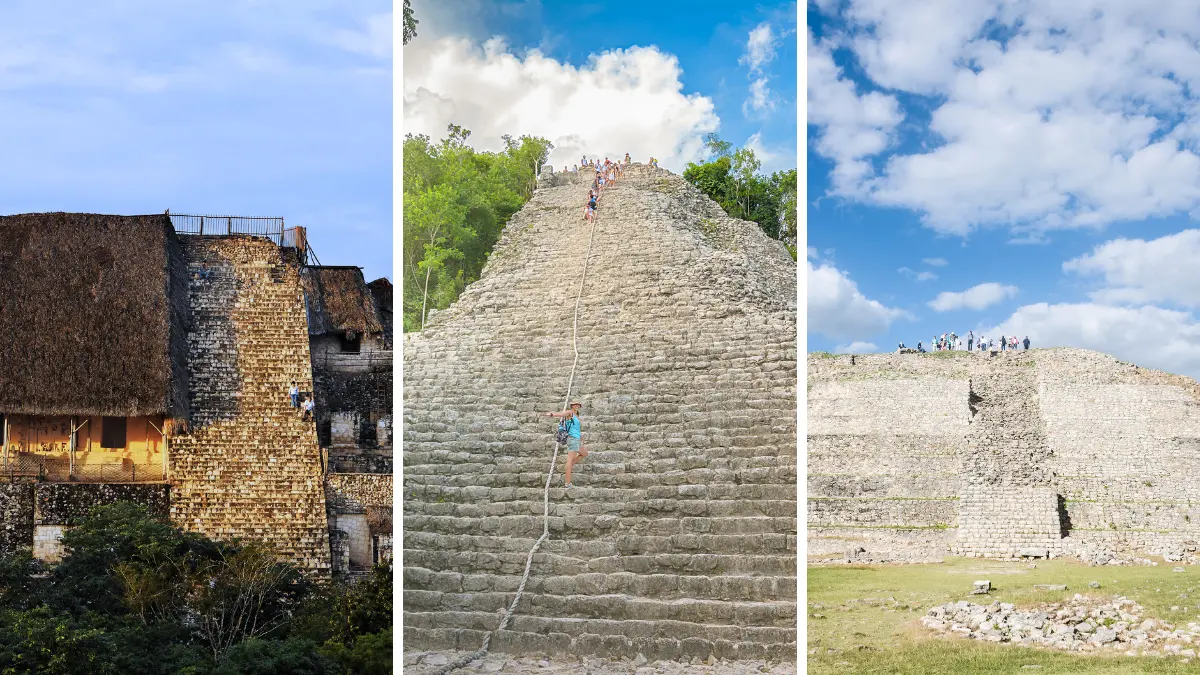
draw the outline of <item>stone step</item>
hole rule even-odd
[[[796,466],[792,465],[741,470],[699,469],[668,474],[601,474],[588,470],[585,460],[578,472],[579,482],[590,487],[640,489],[667,484],[681,484],[704,485],[713,483],[766,484],[781,484],[794,483],[797,476]],[[498,488],[544,486],[546,477],[545,468],[542,472],[475,474],[410,474],[405,466],[404,487],[428,484],[463,487],[473,485]],[[561,486],[561,470],[556,470],[558,474],[551,484]]]
[[[599,619],[558,619],[516,615],[509,623],[511,629],[494,634],[491,643],[493,651],[515,653],[592,655],[607,658],[627,658],[639,653],[651,660],[674,660],[707,659],[709,655],[730,660],[766,660],[778,663],[796,663],[795,628],[718,626],[686,622],[652,621],[622,621]],[[406,648],[430,650],[454,649],[468,651],[478,649],[487,633],[495,631],[501,617],[497,614],[474,612],[406,612],[404,616],[404,636]]]
[[[560,535],[577,539],[621,537],[635,535],[665,537],[680,535],[701,535],[724,536],[798,532],[796,517],[773,517],[751,516],[721,518],[707,517],[687,517],[677,518],[657,517],[623,518],[613,515],[591,515],[581,514],[562,517],[551,516],[548,520],[551,536]],[[473,517],[410,514],[405,517],[406,530],[428,533],[454,534],[483,533],[499,536],[539,536],[543,530],[543,519],[540,514]]]
[[[705,485],[680,484],[650,486],[642,489],[600,488],[577,486],[569,490],[551,487],[551,500],[555,502],[567,499],[576,502],[601,502],[606,504],[652,500],[691,501],[699,500],[718,501],[731,500],[754,501],[789,501],[794,505],[797,499],[797,484],[751,484],[713,483]],[[512,501],[529,502],[542,501],[543,488],[526,487],[518,488],[511,487],[501,488],[478,486],[455,487],[427,484],[410,486],[403,502],[406,508],[413,502],[432,503],[481,503],[492,504]]]
[[[665,600],[620,594],[558,595],[531,593],[527,588],[515,610],[522,616],[538,616],[560,618],[607,619],[626,621],[698,621],[707,624],[730,625],[750,625],[761,627],[796,627],[796,602],[727,601],[692,598]],[[492,592],[450,593],[428,590],[405,589],[403,593],[404,612],[488,612],[507,611],[516,592]]]
[[[609,573],[630,572],[640,574],[707,575],[714,574],[754,575],[796,578],[797,560],[794,554],[745,555],[700,553],[693,554],[620,555],[601,550],[597,556],[591,556],[585,547],[576,547],[566,556],[567,549],[548,540],[534,557],[534,568],[544,575],[572,575],[596,572]],[[404,563],[433,570],[465,572],[476,570],[515,575],[523,574],[529,546],[522,550],[518,544],[509,550],[480,552],[416,548],[404,550]]]
[[[662,574],[637,574],[630,572],[620,572],[612,574],[588,573],[573,575],[543,576],[530,575],[525,590],[530,593],[564,595],[574,592],[589,595],[625,595],[668,600],[689,598],[734,601],[786,601],[794,605],[796,590],[796,577],[746,576],[727,575],[719,576]],[[519,586],[522,575],[468,574],[452,571],[437,571],[411,566],[404,569],[404,586],[446,593],[464,593],[487,592],[514,593]]]
[[[678,501],[674,499],[605,501],[580,501],[575,493],[586,488],[575,487],[570,490],[571,502],[552,501],[549,506],[550,517],[570,517],[584,515],[638,519],[665,514],[678,514],[682,516],[719,518],[758,517],[794,518],[797,504],[796,500],[706,500],[694,499]],[[446,516],[477,519],[488,517],[543,515],[543,500],[533,500],[473,503],[429,502],[423,500],[407,499],[403,502],[405,515]]]
[[[592,558],[620,555],[648,555],[682,553],[694,555],[708,553],[718,554],[775,555],[796,552],[796,534],[776,533],[732,535],[686,534],[664,536],[629,534],[616,534],[606,539],[561,539],[561,549],[551,544],[560,540],[548,540],[543,546],[549,545],[548,551],[560,552],[577,557]],[[434,532],[418,532],[405,528],[404,537],[404,549],[432,549],[450,551],[529,551],[537,537],[457,534],[452,536]]]

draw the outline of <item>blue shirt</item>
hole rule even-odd
[[[571,419],[564,421],[563,426],[567,431],[569,436],[577,439],[581,439],[581,425],[578,416]]]

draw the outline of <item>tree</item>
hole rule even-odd
[[[287,620],[289,608],[303,593],[303,584],[296,570],[280,562],[275,554],[260,544],[248,543],[232,549],[222,549],[218,558],[200,564],[190,576],[186,604],[197,631],[216,659],[220,659],[236,645],[252,638],[260,638],[280,632]]]
[[[417,36],[416,27],[419,22],[415,17],[411,5],[411,0],[403,0],[403,22],[402,45],[407,45],[411,39]]]
[[[426,136],[406,136],[403,147],[405,166],[403,181],[405,211],[403,265],[405,281],[403,286],[404,330],[420,330],[433,309],[442,309],[452,304],[467,285],[477,280],[508,219],[532,197],[540,167],[546,161],[553,146],[547,139],[525,135],[502,137],[505,147],[501,153],[478,152],[468,144],[472,132],[458,125],[449,124],[445,138],[435,144]]]
[[[732,153],[732,143],[730,142],[721,140],[717,134],[715,132],[705,135],[705,147],[709,150],[711,158],[729,157]]]
[[[709,153],[708,161],[698,164],[689,162],[682,176],[716,202],[731,217],[756,222],[769,237],[783,241],[795,258],[796,218],[796,169],[778,172],[768,178],[760,174],[761,162],[751,148],[733,148],[732,144],[721,140],[714,132],[705,136],[705,145]]]

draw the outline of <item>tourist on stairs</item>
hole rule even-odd
[[[559,413],[547,412],[545,416],[562,418],[559,429],[565,432],[568,455],[565,472],[565,488],[572,488],[572,471],[574,464],[585,459],[589,452],[582,446],[582,439],[580,413],[581,403],[574,402],[569,405],[569,409]]]

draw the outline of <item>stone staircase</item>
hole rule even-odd
[[[169,453],[172,519],[180,526],[216,539],[246,538],[266,541],[299,567],[320,575],[329,573],[329,539],[319,454],[314,423],[302,421],[299,411],[292,408],[286,392],[294,379],[302,391],[312,391],[307,320],[297,262],[271,241],[247,236],[217,237],[181,237],[190,274],[189,291],[193,325],[188,335],[192,415],[191,433],[172,439]]]
[[[493,651],[661,659],[748,658],[795,662],[796,606],[795,264],[779,243],[768,240],[754,224],[734,220],[679,177],[636,164],[602,196],[578,322],[579,363],[571,399],[582,401],[584,445],[591,454],[575,468],[574,488],[563,488],[561,453],[550,490],[550,537],[534,557],[529,582],[508,629],[492,637]],[[554,422],[537,414],[562,407],[571,367],[572,314],[590,228],[581,215],[588,187],[579,176],[558,174],[510,221],[481,278],[419,334],[406,337],[404,423],[404,640],[409,649],[478,649],[486,633],[495,630],[521,579],[527,553],[542,532],[543,488],[553,449]]]
[[[1052,477],[1045,469],[1050,452],[1040,411],[1037,375],[1032,357],[1001,359],[998,367],[974,373],[970,382],[970,403],[973,413],[967,436],[967,448],[962,460],[962,492],[959,505],[959,535],[956,552],[964,555],[986,557],[1013,557],[1030,548],[1055,553],[1061,549],[1062,531],[1057,493],[1052,484]]]

